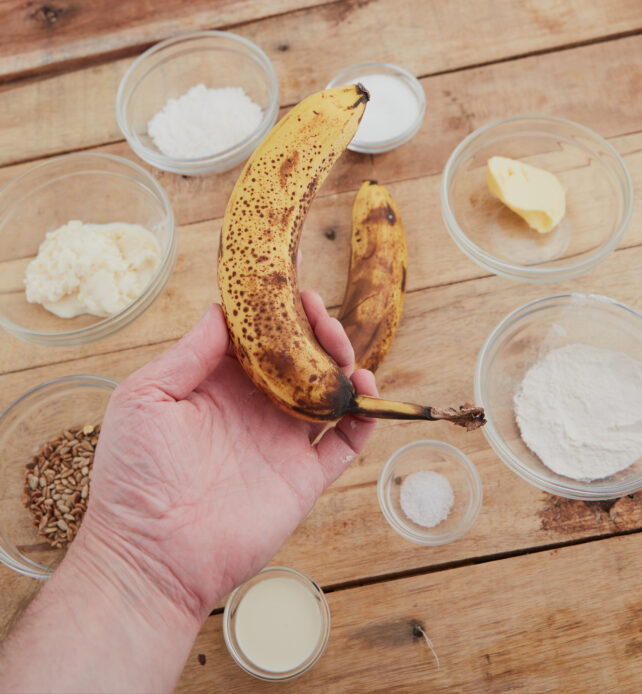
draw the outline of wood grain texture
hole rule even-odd
[[[4,0],[0,5],[0,78],[39,71],[125,52],[177,33],[205,28],[228,27],[247,22],[235,29],[254,40],[261,36],[268,50],[289,54],[275,58],[277,65],[295,65],[300,69],[288,79],[300,85],[311,75],[330,77],[346,66],[345,55],[335,49],[350,46],[352,65],[374,59],[398,63],[400,46],[405,47],[407,68],[418,74],[426,73],[425,64],[431,63],[430,71],[449,69],[462,64],[473,64],[632,31],[642,27],[642,11],[636,0],[611,0],[607,3],[594,3],[589,0],[572,0],[562,5],[554,0],[539,0],[535,3],[516,3],[509,0],[494,1],[491,12],[485,5],[469,0],[452,4],[438,0],[411,0],[400,4],[385,0],[350,0],[330,2],[319,0],[241,0],[192,1],[188,7],[176,0],[149,2],[59,0],[55,3],[22,3],[17,0]],[[372,56],[373,45],[378,45],[378,56]],[[322,71],[318,57],[325,56]],[[282,15],[255,22],[269,15]]]
[[[446,423],[380,422],[364,453],[318,502],[312,513],[284,545],[274,562],[295,566],[311,574],[324,586],[416,569],[435,568],[456,562],[642,528],[642,494],[609,503],[589,503],[560,500],[533,488],[510,472],[488,447],[481,432],[468,433]],[[539,286],[518,285],[494,276],[409,293],[396,341],[378,373],[379,392],[388,397],[432,404],[459,404],[473,398],[472,368],[484,338],[500,319],[519,304],[543,295]],[[424,548],[402,540],[386,523],[377,505],[376,484],[379,472],[386,459],[402,445],[423,438],[439,439],[460,448],[472,459],[480,473],[484,490],[484,505],[476,525],[457,542],[440,547]],[[119,380],[167,347],[166,343],[92,356],[62,364],[30,369],[2,377],[2,392],[8,400],[49,378],[72,373],[96,373]],[[619,250],[593,273],[576,281],[550,286],[550,293],[567,290],[603,293],[642,309],[638,278],[642,269],[642,247]]]
[[[199,634],[176,690],[178,694],[223,691],[230,694],[268,692],[277,687],[279,692],[401,694],[428,692],[436,694],[554,694],[637,694],[642,687],[642,592],[637,588],[642,567],[642,538],[639,534],[541,553],[335,592],[327,595],[332,615],[332,632],[326,652],[316,666],[299,679],[276,685],[255,680],[241,671],[226,651],[221,631],[222,615],[210,617]],[[441,663],[438,670],[425,642],[413,634],[413,626],[419,622],[432,641]],[[198,663],[198,653],[206,655],[205,666]]]
[[[639,131],[642,108],[642,65],[637,58],[642,52],[641,36],[513,61],[422,79],[429,106],[423,125],[415,138],[401,148],[374,157],[348,152],[340,159],[320,191],[320,195],[357,189],[363,179],[372,178],[384,183],[440,173],[453,149],[465,136],[481,125],[509,114],[535,112],[563,117],[580,122],[608,138]],[[12,89],[11,116],[0,109],[0,162],[6,161],[12,152],[23,152],[32,147],[35,155],[95,143],[110,132],[108,139],[119,138],[111,104],[104,104],[87,118],[74,116],[63,98],[82,99],[89,88],[98,100],[105,75],[97,73],[86,83],[71,78],[86,73],[71,73],[66,79],[56,77],[60,91],[49,91],[48,81],[41,84],[44,93],[26,98],[20,87]],[[188,178],[154,169],[136,157],[126,142],[116,142],[94,150],[132,159],[152,173],[169,193],[179,225],[221,216],[242,165],[228,172]],[[0,186],[38,162],[31,162],[0,168]],[[578,89],[578,85],[591,84],[592,89]],[[46,115],[43,111],[43,103],[48,104]]]
[[[604,37],[638,32],[642,27],[640,0],[568,0],[474,2],[367,0],[320,3],[316,0],[178,2],[82,3],[72,0],[45,4],[0,0],[0,167],[0,186],[32,164],[20,163],[85,147],[137,159],[122,140],[113,115],[117,83],[132,59],[115,59],[169,34],[197,27],[246,22],[234,30],[258,43],[273,60],[280,80],[283,105],[321,87],[343,67],[365,60],[390,60],[421,76],[429,107],[421,132],[403,148],[373,158],[347,152],[332,173],[310,211],[303,237],[302,287],[319,289],[327,305],[337,305],[343,293],[348,257],[350,211],[354,192],[365,177],[391,185],[409,233],[409,292],[398,336],[377,377],[382,395],[432,403],[459,403],[472,398],[473,365],[485,336],[507,312],[524,302],[549,293],[572,291],[603,293],[642,310],[642,210],[639,205],[618,250],[595,270],[574,281],[542,286],[524,285],[489,276],[454,247],[442,223],[438,193],[440,174],[450,152],[467,133],[493,119],[522,112],[549,113],[581,122],[609,138],[631,171],[638,199],[642,194],[642,63],[642,35],[603,41]],[[481,432],[468,434],[444,423],[380,422],[366,450],[327,492],[273,560],[303,570],[329,588],[334,631],[326,655],[307,676],[276,688],[285,692],[438,692],[539,694],[545,692],[637,694],[642,688],[642,592],[638,589],[641,564],[642,493],[607,502],[574,502],[540,492],[510,472],[490,450]],[[182,336],[217,295],[213,278],[221,216],[238,171],[189,178],[153,171],[170,195],[180,227],[178,264],[163,295],[139,321],[115,336],[84,348],[56,349],[31,346],[0,332],[0,409],[32,386],[57,376],[86,372],[122,379]],[[382,464],[401,444],[430,437],[456,445],[476,463],[484,486],[484,505],[476,525],[457,542],[438,548],[420,547],[400,539],[384,520],[377,503],[376,482]],[[271,686],[244,675],[227,655],[220,630],[221,616],[208,619],[194,646],[178,688],[178,692],[255,692]],[[0,567],[0,639],[41,585]],[[411,630],[419,620],[435,643],[442,665],[437,672],[431,654]],[[0,295],[17,284],[8,266],[0,266]],[[30,79],[5,82],[19,74],[34,74]],[[348,588],[360,580],[379,584]],[[399,572],[419,573],[412,578],[398,578]]]
[[[505,58],[513,54],[533,51],[549,45],[556,35],[541,28],[536,17],[538,10],[521,3],[503,2],[512,11],[506,14],[487,13],[477,21],[474,51],[464,47],[460,13],[469,12],[472,22],[483,6],[473,0],[462,3],[439,3],[439,21],[429,18],[425,29],[412,15],[427,16],[421,0],[404,3],[402,17],[407,26],[395,26],[394,32],[382,18],[388,14],[398,15],[395,0],[376,0],[340,19],[326,14],[344,4],[332,5],[307,12],[277,17],[239,28],[239,33],[257,42],[273,60],[280,82],[282,104],[292,104],[324,86],[340,70],[361,60],[390,60],[420,76]],[[564,61],[554,54],[503,63],[495,74],[473,69],[464,81],[456,74],[444,75],[427,90],[428,117],[423,127],[434,148],[435,134],[457,129],[467,132],[490,119],[528,110],[569,116],[589,125],[603,114],[618,111],[620,129],[602,131],[606,136],[637,131],[639,123],[632,125],[640,97],[640,37],[632,37],[621,44],[610,42],[584,48],[594,51],[594,57],[573,59],[574,51],[564,52]],[[115,97],[120,80],[132,59],[123,59],[74,71],[41,80],[0,86],[0,165],[76,149],[91,147],[123,139],[115,119]],[[581,25],[607,5],[584,0],[563,5],[551,0],[550,19],[562,12],[568,33],[575,22]],[[391,170],[390,155],[375,158],[383,171]],[[398,150],[393,159],[399,165],[407,155],[412,144]],[[605,72],[611,76],[598,89],[593,80]],[[623,98],[632,99],[631,110],[617,109]],[[436,107],[436,116],[446,112],[446,119],[433,121],[431,114]],[[592,25],[591,31],[612,24],[610,20]],[[446,144],[449,152],[461,138],[455,137]],[[641,5],[634,0],[620,0],[634,5],[642,16]],[[288,51],[279,51],[279,46],[293,44]],[[475,97],[475,103],[467,103],[467,93]],[[497,32],[510,40],[497,41]],[[370,159],[354,155],[353,161]],[[561,82],[559,91],[554,88],[555,81]],[[642,23],[637,17],[630,26]],[[524,11],[526,16],[512,17]]]
[[[105,353],[178,338],[191,327],[205,309],[207,303],[218,298],[218,290],[211,274],[216,265],[220,227],[223,220],[219,219],[185,226],[179,229],[179,255],[175,269],[167,287],[150,309],[132,325],[111,337],[83,347],[67,348],[47,348],[26,343],[5,332],[0,334],[0,374],[98,353]],[[439,195],[440,175],[432,175],[393,183],[390,189],[399,206],[406,231],[409,257],[408,291],[462,282],[487,275],[487,271],[469,260],[452,242],[442,222]],[[313,202],[306,221],[301,243],[303,258],[300,279],[301,287],[318,291],[328,306],[336,306],[342,301],[349,262],[350,224],[354,193],[350,192],[320,197]],[[642,194],[642,133],[615,140],[631,173],[637,195]],[[14,300],[9,292],[21,292],[24,262],[0,264],[0,302]],[[630,226],[621,243],[622,248],[642,243],[642,209],[637,206]],[[562,283],[561,290],[573,287],[573,283]],[[585,286],[591,287],[592,272]]]
[[[172,35],[192,31],[215,29],[319,4],[319,0],[272,0],[268,3],[260,0],[193,0],[187,5],[179,0],[131,1],[93,0],[89,3],[78,0],[62,0],[56,3],[3,0],[0,4],[0,82],[37,73],[41,75],[50,70],[68,69],[79,64],[131,52]]]

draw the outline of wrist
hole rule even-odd
[[[84,523],[60,566],[25,612],[19,624],[3,644],[0,659],[2,690],[9,692],[37,691],[94,692],[172,692],[180,675],[200,626],[200,620],[192,613],[173,601],[111,541],[112,537],[102,537],[91,522]],[[68,667],[71,653],[73,667]]]
[[[196,634],[209,613],[201,609],[197,599],[166,571],[165,566],[160,566],[141,549],[132,547],[115,533],[106,529],[89,513],[85,518],[78,535],[70,546],[64,561],[70,574],[78,576],[110,598],[127,607],[130,614],[153,626],[159,621],[159,616],[171,616],[173,623],[184,631]]]

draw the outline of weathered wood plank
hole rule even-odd
[[[485,7],[471,0],[464,3],[437,3],[430,18],[421,23],[430,5],[417,0],[399,5],[393,0],[374,0],[366,5],[337,3],[290,15],[284,15],[239,27],[239,33],[257,42],[274,61],[281,87],[281,104],[291,104],[323,86],[342,68],[362,61],[385,60],[402,65],[418,76],[474,65],[555,45],[557,35],[544,27],[541,12],[548,12],[547,20],[564,27],[567,35],[584,27],[589,34],[604,26],[611,26],[612,19],[601,21],[598,15],[611,12],[611,5],[581,0],[562,6],[552,0],[548,9],[503,0],[503,14],[488,13]],[[580,49],[595,51],[593,60],[572,59],[576,51],[534,57],[505,63],[494,78],[483,67],[471,71],[467,78],[445,74],[428,92],[428,116],[423,127],[432,141],[455,128],[468,132],[473,122],[480,124],[490,118],[531,110],[570,116],[590,124],[605,113],[618,113],[620,126],[634,121],[640,96],[639,36]],[[91,146],[123,139],[115,120],[114,105],[118,83],[132,59],[123,59],[32,82],[10,84],[0,88],[0,165]],[[616,0],[632,7],[623,14],[632,25],[642,25],[642,11],[636,0]],[[602,87],[591,90],[582,88],[605,71],[609,76]],[[558,100],[564,91],[569,92],[562,103],[569,104],[568,114],[560,110]],[[465,103],[467,93],[483,97],[475,105]],[[604,134],[620,134],[638,130],[638,122],[633,126]],[[375,159],[384,169],[389,167],[389,154]],[[468,21],[474,28],[475,43],[468,41]],[[437,106],[436,115],[447,112],[445,120],[432,120],[431,115]],[[630,108],[623,111],[618,105],[632,100]],[[461,137],[457,136],[447,145],[450,150]],[[396,16],[392,28],[385,15]],[[562,91],[554,90],[555,81],[561,81]],[[589,72],[585,77],[575,72],[581,69]],[[404,147],[406,158],[413,144]],[[622,74],[618,66],[629,66]],[[460,15],[469,13],[464,23]]]
[[[636,57],[642,52],[642,36],[565,51],[561,60],[558,54],[537,56],[421,80],[430,106],[421,130],[410,143],[394,151],[373,157],[347,152],[340,159],[321,190],[320,195],[356,189],[364,178],[374,178],[384,183],[440,173],[454,147],[472,130],[489,121],[513,113],[538,112],[565,117],[581,122],[608,138],[639,131],[640,125],[638,115],[642,110],[642,91],[635,86],[642,82],[642,66]],[[221,216],[241,167],[221,174],[188,178],[154,169],[137,158],[125,142],[117,142],[94,150],[126,157],[144,165],[168,191],[178,223],[185,224]],[[6,131],[0,130],[0,159],[11,150],[52,142],[62,136],[70,144],[84,128],[95,128],[94,137],[99,138],[110,129],[85,119],[78,123],[78,115],[39,122],[42,137],[33,134],[35,129],[31,116],[16,106],[15,120]],[[32,162],[0,168],[0,185],[4,184],[36,163]],[[631,150],[624,140],[615,139],[613,143],[623,154]],[[54,112],[59,102],[55,94],[46,94]],[[590,90],[577,90],[577,83],[591,83],[594,88]],[[61,93],[73,92],[72,84],[65,86]],[[532,79],[524,80],[524,74],[532,75]],[[111,138],[120,136],[112,131]],[[110,109],[107,117],[114,118]],[[105,77],[97,74],[95,80]]]
[[[327,650],[315,667],[299,679],[277,685],[280,692],[399,694],[414,694],[418,692],[472,694],[550,694],[561,692],[568,694],[637,694],[642,687],[642,592],[637,588],[642,567],[642,538],[639,534],[541,553],[335,592],[328,595],[332,616],[332,630]],[[222,615],[210,616],[195,643],[176,691],[194,694],[216,690],[237,694],[273,691],[275,685],[255,680],[242,672],[227,653],[221,632]],[[424,641],[412,632],[419,622],[432,641],[440,662],[439,670]],[[206,665],[199,665],[198,653],[206,655]]]
[[[268,3],[257,0],[192,0],[187,8],[181,0],[163,0],[152,2],[129,2],[125,0],[93,0],[89,2],[70,1],[53,5],[22,2],[18,0],[4,0],[0,5],[0,81],[36,73],[40,76],[49,70],[68,69],[75,65],[128,53],[177,33],[225,27],[319,4],[319,0],[272,0]]]
[[[136,3],[97,1],[90,3],[68,2],[51,5],[5,0],[0,4],[0,80],[48,70],[127,53],[176,33],[246,24],[235,29],[252,36],[266,36],[268,50],[287,53],[278,63],[297,65],[303,74],[317,71],[321,55],[336,73],[344,66],[335,50],[349,44],[354,63],[372,60],[372,43],[380,45],[378,59],[393,62],[398,58],[398,46],[403,44],[413,68],[424,73],[426,57],[439,70],[496,59],[632,31],[642,26],[642,14],[636,0],[612,0],[607,4],[576,0],[562,7],[552,0],[540,1],[535,7],[503,0],[495,3],[492,14],[476,2],[447,3],[440,0],[425,2],[407,2],[392,7],[390,3],[375,1],[323,2],[319,0],[280,0],[267,3],[256,0],[223,0],[190,2],[188,13],[178,0]],[[330,48],[322,41],[324,36],[336,35],[336,41]]]
[[[186,226],[179,230],[179,258],[167,288],[152,307],[130,327],[96,344],[83,347],[50,349],[24,343],[5,332],[0,333],[0,373],[33,367],[51,362],[62,361],[97,353],[109,352],[179,337],[195,322],[207,304],[218,296],[213,275],[216,262],[221,219]],[[398,203],[406,229],[409,252],[408,287],[410,291],[458,282],[484,276],[488,273],[464,256],[451,240],[442,222],[439,195],[440,175],[434,175],[391,184],[390,189]],[[338,306],[343,296],[348,267],[351,211],[355,193],[346,193],[319,197],[312,205],[302,238],[303,262],[301,272],[301,286],[319,291],[328,306]],[[0,301],[14,301],[21,291],[25,260],[0,265]],[[620,150],[631,152],[624,157],[633,178],[638,196],[642,194],[642,134],[617,139]],[[623,247],[642,243],[642,209],[637,206],[629,229],[622,242]],[[36,310],[25,303],[25,309]]]

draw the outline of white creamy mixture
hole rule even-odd
[[[49,233],[39,247],[38,256],[27,265],[25,280],[27,302],[42,304],[44,308],[62,318],[69,318],[85,313],[105,317],[119,312],[140,295],[148,284],[160,262],[160,249],[155,235],[141,225],[124,223],[84,224],[80,221],[74,220]]]
[[[579,480],[589,481],[613,475],[638,461],[642,455],[642,362],[623,353],[575,343],[553,350],[528,370],[514,398],[516,419],[524,442],[541,460],[545,465],[558,474]]]

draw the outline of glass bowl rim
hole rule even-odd
[[[465,137],[455,148],[449,157],[443,171],[440,186],[440,193],[442,217],[449,233],[458,246],[477,264],[495,274],[516,280],[539,282],[550,282],[574,278],[592,269],[605,259],[618,244],[629,225],[632,217],[634,201],[634,189],[630,174],[622,157],[606,139],[588,127],[574,121],[556,116],[534,113],[527,113],[494,120],[481,126]],[[490,131],[507,123],[528,122],[535,120],[568,126],[577,130],[601,146],[611,155],[621,177],[623,201],[622,219],[618,228],[609,240],[586,258],[562,267],[548,267],[540,268],[521,265],[504,261],[485,251],[469,239],[459,224],[450,202],[448,190],[452,179],[459,165],[459,158],[466,147],[475,140]]]
[[[496,430],[492,418],[487,414],[487,424],[482,428],[486,439],[494,452],[507,467],[520,477],[539,489],[565,498],[589,501],[596,501],[617,498],[634,492],[642,488],[642,474],[637,483],[633,482],[617,487],[607,489],[601,486],[602,479],[591,482],[593,489],[580,489],[570,477],[567,483],[557,482],[543,477],[521,462],[504,443]],[[642,313],[623,303],[604,295],[575,292],[569,292],[540,297],[527,302],[511,311],[495,325],[482,345],[476,361],[474,373],[474,391],[475,401],[483,408],[485,399],[482,392],[482,376],[489,354],[499,343],[509,327],[532,314],[533,310],[540,306],[545,310],[551,307],[544,304],[559,305],[574,299],[594,301],[630,315],[635,319],[642,321]]]
[[[347,149],[364,154],[376,154],[388,151],[404,144],[414,136],[421,126],[426,113],[426,100],[425,93],[418,78],[401,66],[389,62],[369,61],[344,68],[328,82],[325,88],[327,89],[345,84],[346,76],[356,70],[368,70],[372,68],[381,67],[399,73],[408,83],[417,99],[419,107],[417,117],[409,127],[397,136],[378,141],[368,145],[362,144],[354,141],[348,144]]]
[[[107,153],[84,151],[64,154],[49,158],[30,167],[0,187],[0,196],[4,196],[15,185],[22,183],[24,179],[37,172],[48,167],[54,167],[68,159],[89,160],[93,159],[111,161],[130,169],[142,176],[152,192],[157,198],[167,219],[170,239],[168,245],[152,278],[142,293],[133,301],[120,311],[85,327],[59,331],[41,331],[23,327],[0,314],[0,326],[20,338],[40,344],[82,344],[82,337],[87,336],[89,342],[109,335],[108,327],[118,323],[125,316],[130,317],[125,325],[138,316],[139,309],[155,289],[157,297],[170,275],[159,288],[158,283],[172,266],[177,252],[177,234],[173,209],[166,191],[152,175],[138,164],[124,157]],[[113,175],[113,173],[99,169],[93,172],[103,175]],[[88,169],[83,172],[77,171],[72,174],[87,173]],[[52,176],[48,183],[55,177]]]
[[[236,587],[230,594],[226,602],[223,613],[223,634],[225,643],[229,653],[235,661],[244,671],[258,679],[269,681],[285,681],[296,678],[309,670],[312,666],[316,664],[326,650],[331,631],[331,614],[328,602],[324,592],[317,582],[307,575],[295,569],[279,565],[272,565],[263,568],[256,574]],[[231,611],[236,602],[239,594],[248,583],[263,575],[285,572],[306,586],[315,597],[319,599],[322,624],[322,634],[313,654],[305,666],[281,672],[276,671],[272,672],[259,667],[246,657],[240,648],[234,646],[231,635]],[[256,583],[266,579],[260,578]]]
[[[134,152],[144,160],[160,169],[181,174],[205,173],[236,159],[241,158],[248,154],[274,124],[279,110],[279,84],[277,75],[272,62],[265,52],[255,43],[236,33],[219,30],[204,30],[192,32],[181,33],[156,43],[139,55],[126,70],[120,81],[116,97],[116,118],[119,128]],[[144,144],[130,128],[126,114],[126,107],[135,89],[148,75],[149,71],[134,86],[130,85],[134,72],[148,59],[172,46],[203,38],[217,39],[228,38],[247,49],[255,61],[265,70],[269,83],[270,100],[258,128],[236,144],[216,153],[194,158],[180,158],[170,157]]]
[[[401,536],[417,544],[429,546],[437,546],[449,543],[463,536],[475,523],[481,510],[483,502],[483,487],[479,473],[473,462],[461,450],[450,444],[437,440],[421,439],[406,444],[397,449],[389,458],[380,471],[377,484],[377,494],[380,508],[389,525]],[[385,481],[398,458],[409,450],[420,447],[438,449],[456,459],[463,469],[467,480],[470,486],[470,496],[466,512],[459,523],[447,532],[434,532],[432,528],[427,528],[423,531],[417,531],[409,527],[389,505],[385,491]]]
[[[17,406],[40,391],[65,383],[74,384],[84,388],[83,383],[91,387],[107,388],[113,392],[118,386],[118,382],[111,378],[90,374],[75,374],[54,378],[34,386],[23,393],[15,399],[0,412],[0,427],[2,427],[5,417]],[[43,580],[49,579],[55,570],[35,562],[16,550],[21,558],[20,562],[0,547],[0,563],[22,575],[32,578]],[[0,537],[3,531],[0,527]]]

